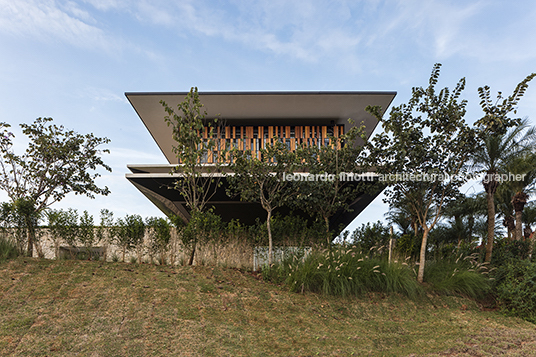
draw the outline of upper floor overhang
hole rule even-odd
[[[389,91],[371,92],[347,91],[349,92],[199,92],[200,100],[207,112],[206,119],[220,118],[228,125],[252,126],[287,125],[346,125],[346,132],[351,126],[364,124],[368,135],[372,133],[377,124],[377,119],[365,111],[366,106],[380,106],[384,112],[394,99],[396,92]],[[164,120],[166,113],[159,101],[164,100],[170,107],[174,108],[186,98],[187,92],[128,92],[124,93],[131,104],[165,156],[169,163],[176,163],[177,160],[172,150],[174,143],[170,130]],[[348,119],[352,119],[353,124],[348,124]]]

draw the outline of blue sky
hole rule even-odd
[[[41,116],[53,117],[55,121],[81,133],[91,132],[112,139],[105,160],[114,169],[112,174],[105,173],[98,182],[111,188],[111,195],[92,200],[70,195],[56,207],[87,210],[96,216],[101,208],[111,209],[118,216],[136,213],[145,216],[162,214],[125,179],[126,163],[165,163],[164,157],[124,96],[124,92],[141,91],[187,91],[194,85],[201,91],[369,91],[382,90],[398,92],[394,105],[407,101],[412,86],[425,86],[433,64],[439,62],[443,64],[440,86],[453,87],[462,76],[468,80],[464,98],[469,100],[467,120],[471,122],[480,117],[476,88],[487,84],[496,92],[510,93],[518,82],[536,70],[536,33],[533,22],[536,17],[536,2],[529,0],[510,2],[496,0],[476,1],[383,1],[375,0],[353,1],[279,1],[233,1],[87,0],[83,1],[29,0],[0,0],[0,120],[11,124],[28,123]],[[518,110],[519,116],[532,118],[536,112],[536,83],[532,83]],[[382,219],[388,207],[378,199],[351,226]],[[468,192],[481,191],[476,183]]]

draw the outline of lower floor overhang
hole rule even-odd
[[[128,167],[132,173],[126,174],[126,178],[142,193],[166,215],[179,215],[186,223],[190,218],[190,211],[183,197],[175,188],[175,181],[182,179],[182,175],[171,172],[175,165],[129,165]],[[219,182],[219,187],[214,186],[215,190],[207,204],[206,208],[213,208],[213,212],[221,217],[224,222],[228,222],[234,219],[239,220],[242,224],[253,225],[258,218],[262,221],[266,220],[267,213],[259,203],[241,201],[239,196],[230,197],[226,194],[229,187],[226,175],[233,173],[204,175],[207,180],[214,179]],[[373,181],[367,181],[363,190],[349,204],[350,210],[338,210],[330,219],[330,229],[338,233],[351,223],[379,194],[383,190]],[[290,207],[282,207],[274,211],[283,215],[291,213]],[[291,212],[304,217],[310,218],[305,212],[295,209]]]

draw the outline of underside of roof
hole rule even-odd
[[[384,110],[389,106],[397,92],[199,92],[199,98],[207,113],[206,119],[218,118],[228,125],[247,125],[258,126],[281,125],[346,125],[346,132],[349,127],[363,123],[366,128],[366,132],[370,135],[377,125],[377,120],[364,110],[368,105],[379,106]],[[188,93],[184,92],[173,93],[165,92],[153,92],[151,93],[124,93],[128,99],[162,151],[169,163],[177,163],[176,157],[172,150],[174,144],[169,127],[164,123],[164,117],[167,115],[160,101],[164,101],[172,108],[176,108],[179,103],[183,102]],[[353,124],[348,123],[348,119],[352,120]]]

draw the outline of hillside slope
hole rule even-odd
[[[482,311],[471,301],[454,297],[431,297],[415,302],[396,296],[386,297],[371,295],[359,299],[327,297],[311,294],[294,294],[258,279],[252,274],[231,269],[207,267],[175,267],[78,261],[57,261],[21,258],[0,265],[0,355],[5,356],[230,356],[345,356],[349,355],[398,356],[422,355],[475,356],[536,356],[536,326],[518,319],[504,317],[494,311]]]

